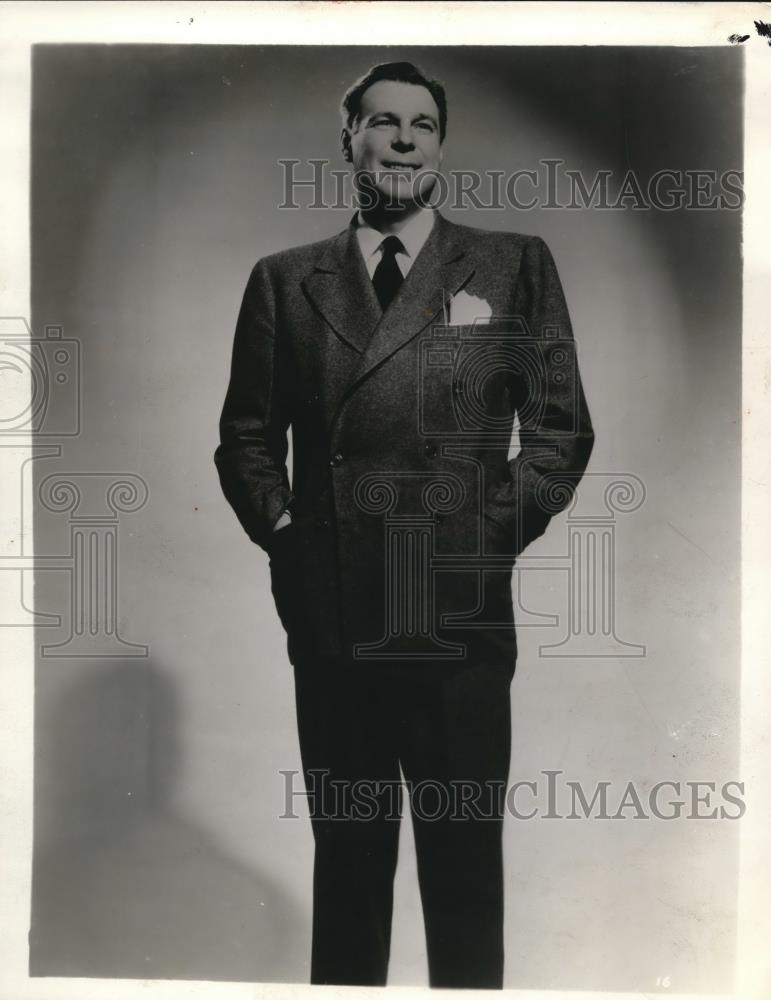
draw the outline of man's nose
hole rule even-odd
[[[394,148],[400,151],[404,151],[415,148],[411,130],[409,123],[403,123],[394,137],[392,144]]]

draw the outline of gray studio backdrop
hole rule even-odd
[[[31,966],[34,975],[308,981],[312,842],[304,801],[294,798],[295,819],[283,819],[285,770],[298,770],[292,673],[270,595],[267,560],[247,539],[221,495],[212,459],[238,307],[251,266],[262,255],[333,234],[348,224],[349,211],[277,210],[283,196],[280,158],[326,158],[339,170],[337,101],[348,83],[377,60],[410,57],[446,83],[450,103],[445,168],[512,173],[551,156],[589,177],[600,168],[647,177],[659,169],[741,169],[741,52],[715,49],[406,49],[74,46],[36,46],[33,57],[32,182],[33,330],[45,340],[52,371],[79,352],[81,369],[51,388],[48,434],[31,466],[36,508],[36,650],[35,838]],[[597,442],[582,496],[614,532],[615,655],[552,655],[565,637],[570,587],[566,514],[528,552],[532,568],[519,578],[520,655],[512,692],[514,734],[511,781],[540,780],[548,769],[587,787],[609,780],[614,804],[629,780],[645,795],[658,780],[728,782],[738,775],[741,218],[740,211],[521,211],[447,210],[455,222],[542,235],[554,253],[569,300]],[[731,819],[639,819],[628,809],[625,819],[508,819],[505,833],[507,986],[525,988],[728,990],[733,971],[738,823]],[[406,822],[397,883],[391,983],[426,983],[422,927],[410,828]],[[603,498],[615,476],[633,496],[608,507]]]

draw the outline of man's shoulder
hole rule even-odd
[[[534,234],[508,230],[489,230],[455,223],[445,219],[444,224],[456,244],[472,254],[479,264],[490,272],[499,274],[548,272],[556,274],[556,264],[550,248],[542,237]]]
[[[493,253],[514,250],[520,252],[526,247],[538,248],[544,245],[542,238],[537,235],[510,230],[495,230],[461,224],[446,218],[442,216],[443,224],[456,240],[484,251]]]

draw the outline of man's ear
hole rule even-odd
[[[343,158],[347,163],[352,163],[351,136],[350,131],[344,127],[341,132],[341,145]]]

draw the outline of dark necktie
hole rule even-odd
[[[375,291],[383,311],[387,309],[396,294],[404,279],[396,260],[395,254],[404,250],[402,242],[395,236],[391,235],[385,238],[381,244],[382,255],[373,275],[373,283]]]

